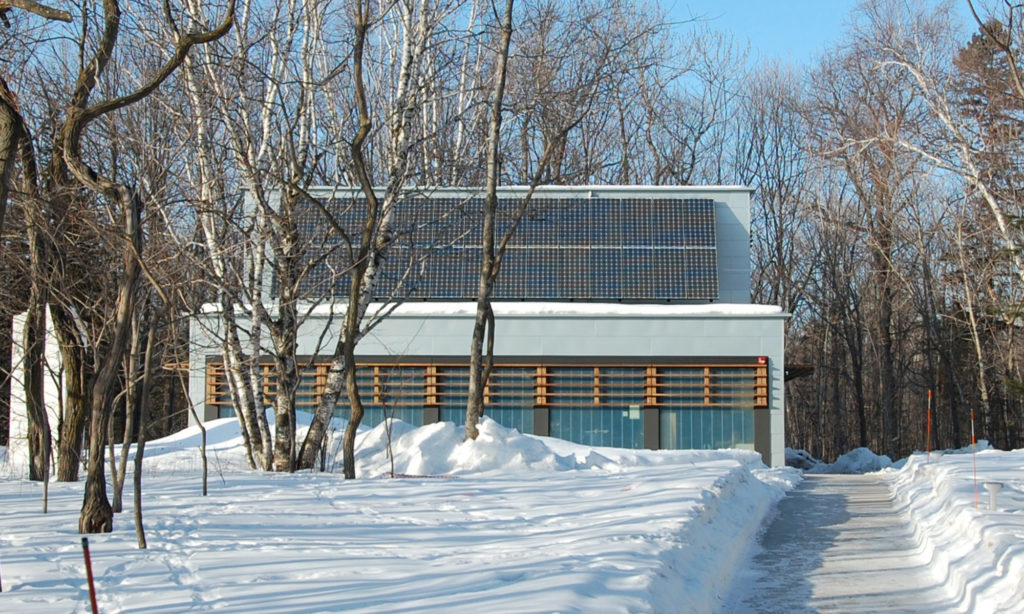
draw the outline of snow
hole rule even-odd
[[[444,423],[417,428],[396,421],[390,434],[397,478],[392,478],[384,425],[360,433],[357,446],[357,480],[346,481],[336,473],[269,474],[247,470],[234,419],[209,422],[210,496],[200,497],[198,431],[193,428],[147,445],[144,479],[144,509],[149,549],[137,550],[130,511],[116,517],[114,533],[89,536],[100,609],[104,612],[518,612],[717,612],[729,607],[738,572],[753,555],[758,535],[778,500],[801,479],[798,469],[768,469],[749,451],[653,451],[595,448],[519,433],[485,419],[477,441],[464,441],[459,427]],[[1024,450],[917,454],[876,474],[890,483],[899,513],[909,520],[917,555],[932,562],[930,572],[954,593],[958,612],[1024,612]],[[41,485],[23,479],[13,466],[0,465],[0,612],[88,612],[88,595],[77,523],[83,484],[50,484],[49,514],[41,514]],[[826,471],[867,469],[888,459],[857,449]],[[1003,482],[996,509],[989,511],[985,481]],[[340,452],[335,445],[327,456],[328,469],[340,469]],[[974,459],[977,463],[978,503],[975,507]]]
[[[887,456],[875,454],[866,448],[858,448],[842,456],[833,464],[822,463],[803,450],[787,449],[787,465],[808,466],[808,474],[864,473],[875,472],[890,483],[898,512],[908,520],[916,550],[911,554],[929,562],[931,574],[950,592],[959,612],[983,613],[1024,612],[1024,450],[1002,451],[993,449],[987,440],[979,440],[976,445],[956,450],[914,454],[893,464]],[[983,484],[987,482],[1002,482],[995,510],[988,509],[989,495]]]
[[[392,479],[384,425],[361,432],[357,446],[357,480],[347,481],[334,473],[268,474],[246,470],[235,420],[209,422],[210,496],[200,497],[198,431],[191,429],[147,445],[144,479],[144,510],[149,550],[137,550],[130,511],[116,517],[114,533],[90,536],[93,570],[102,612],[170,612],[219,610],[227,612],[587,612],[678,611],[681,603],[694,612],[715,612],[739,561],[746,555],[773,503],[800,479],[797,470],[765,468],[752,451],[647,451],[594,448],[522,434],[485,419],[477,441],[464,441],[459,427],[443,423],[417,428],[396,422],[390,434],[396,473],[410,477]],[[41,485],[18,478],[0,478],[0,610],[24,612],[88,612],[88,596],[77,521],[83,485],[51,483],[48,515],[40,514]],[[337,448],[327,459],[329,467],[341,467]]]
[[[808,469],[806,473],[837,474],[860,474],[877,471],[892,466],[892,461],[888,456],[876,454],[867,447],[859,447],[837,458],[836,462],[831,464],[821,463],[816,464]]]
[[[492,307],[496,316],[565,315],[579,315],[654,316],[705,316],[709,315],[750,316],[776,315],[782,313],[781,307],[769,305],[746,304],[712,303],[696,305],[664,305],[605,303],[545,302],[495,302]],[[472,302],[453,302],[449,303],[423,302],[405,302],[397,308],[394,315],[474,315],[476,310],[476,304]]]
[[[783,315],[781,307],[769,305],[730,303],[712,303],[691,305],[671,304],[661,305],[618,303],[540,302],[499,302],[493,303],[493,311],[497,317],[555,315],[591,316],[643,316],[658,317],[701,316],[747,316],[758,317]],[[410,301],[398,305],[391,314],[397,316],[475,316],[476,302],[460,302]],[[323,303],[312,307],[301,307],[300,312],[316,315],[327,315],[341,313],[344,309],[344,304]],[[207,314],[220,312],[219,304],[210,303],[203,306],[200,311]],[[391,306],[371,304],[368,309],[369,314],[389,310]]]
[[[897,504],[910,519],[917,545],[932,562],[932,570],[956,596],[961,612],[1024,612],[1024,449],[1008,452],[987,449],[986,442],[979,442],[981,449],[973,456],[968,449],[952,453],[915,454],[898,470],[886,470],[892,481]],[[999,482],[1004,485],[997,497],[996,510],[988,509],[989,497],[984,482]]]

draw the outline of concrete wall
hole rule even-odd
[[[25,371],[24,366],[24,334],[26,313],[14,315],[12,323],[12,361],[9,436],[8,446],[12,470],[23,477],[27,477],[29,454],[27,437],[28,431],[28,418],[26,408],[24,384]],[[53,445],[56,446],[58,427],[62,405],[63,384],[62,365],[58,343],[52,327],[49,311],[47,311],[44,357],[44,403],[47,409]]]

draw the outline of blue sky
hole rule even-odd
[[[712,29],[731,33],[740,45],[749,41],[753,58],[776,59],[798,65],[808,64],[823,50],[833,45],[842,38],[845,24],[858,0],[662,0],[663,6],[673,20],[686,20],[692,16],[707,18]],[[966,18],[966,1],[956,0],[958,6],[962,5]]]

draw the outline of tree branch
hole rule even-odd
[[[62,10],[52,8],[41,4],[32,0],[0,0],[0,14],[6,23],[6,12],[12,8],[16,8],[24,10],[49,20],[55,20],[65,22],[71,22],[72,18],[69,12]]]

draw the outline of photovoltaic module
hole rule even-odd
[[[718,284],[714,202],[709,199],[591,198],[532,198],[508,248],[494,292],[495,300],[618,302],[704,302],[718,299]],[[475,298],[481,259],[480,236],[482,224],[481,199],[415,197],[400,202],[395,208],[390,241],[375,290],[376,300],[397,296],[415,300],[471,300]],[[322,202],[323,207],[304,202],[301,208],[299,230],[311,269],[300,285],[309,296],[345,296],[348,286],[345,274],[354,257],[338,228],[357,241],[365,219],[365,200],[341,198]],[[499,199],[496,241],[510,227],[523,204],[519,198]]]

